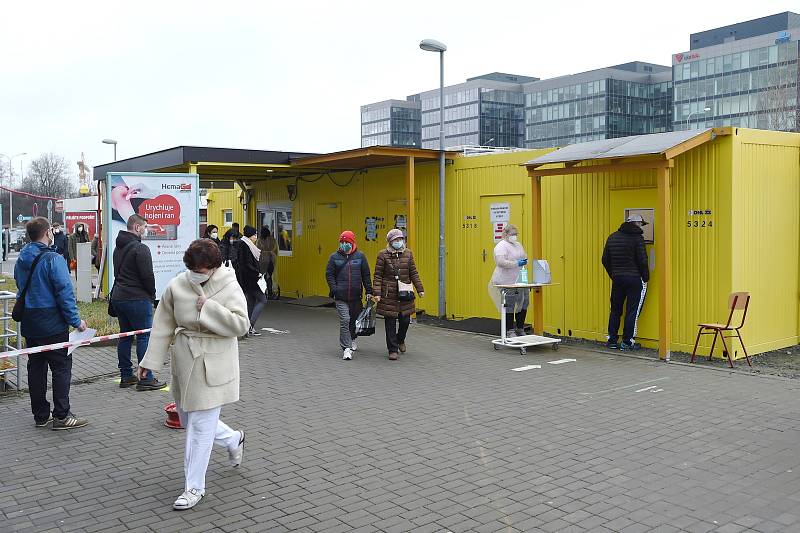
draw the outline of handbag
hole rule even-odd
[[[374,334],[376,329],[376,310],[374,300],[369,299],[365,308],[361,312],[357,318],[355,323],[355,327],[357,336],[369,336]]]
[[[403,302],[407,302],[414,301],[415,297],[414,289],[413,284],[409,283],[402,282],[400,279],[398,270],[391,258],[389,261],[394,271],[395,278],[397,282],[397,300]]]
[[[116,281],[116,276],[108,297],[108,308],[107,312],[109,316],[116,318],[118,315],[113,305],[113,292]],[[133,248],[137,241],[133,241],[126,246],[123,251],[123,255],[121,259],[120,266],[121,264],[120,273],[122,270],[122,266],[124,266],[128,253]],[[113,255],[112,257],[112,263],[113,261]]]
[[[33,277],[36,268],[41,258],[48,252],[43,250],[34,260],[32,264],[28,280],[25,286],[21,291],[14,304],[12,311],[12,319],[16,322],[22,322],[25,311],[25,299]]]

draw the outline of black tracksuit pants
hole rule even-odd
[[[623,331],[623,342],[630,343],[636,335],[638,317],[644,302],[646,288],[641,278],[637,276],[619,276],[612,279],[612,285],[610,301],[610,312],[608,328],[609,342],[617,342],[619,329],[624,305],[625,307],[625,319]]]

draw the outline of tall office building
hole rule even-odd
[[[413,147],[419,148],[421,144],[421,137],[420,104],[419,100],[390,100],[361,106],[361,147],[378,146],[390,146]]]
[[[671,93],[671,69],[667,66],[641,62],[633,62],[624,64],[525,84],[525,147],[534,148],[558,146],[587,141],[666,131],[670,131]]]
[[[444,87],[445,139],[445,147],[452,147],[472,145],[487,146],[522,147],[524,139],[524,101],[522,84],[539,79],[532,77],[501,73],[492,73],[486,75],[470,78],[465,83]],[[422,116],[422,147],[435,149],[439,147],[439,89],[420,93]]]
[[[501,73],[493,73],[471,78],[464,83],[445,87],[445,147],[476,145],[514,147],[523,147],[524,137],[524,99],[521,84],[538,79],[533,77]],[[378,145],[411,146],[439,149],[439,90],[435,89],[410,96],[405,100],[390,100],[361,106],[361,147]]]
[[[672,58],[674,91],[673,127],[676,130],[729,125],[772,130],[799,131],[798,98],[800,83],[798,76],[798,63],[800,28],[800,15],[789,12],[783,13],[692,34],[690,38],[690,52],[675,53]]]

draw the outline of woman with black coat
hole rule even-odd
[[[251,325],[248,336],[261,336],[260,331],[256,329],[256,323],[267,302],[266,295],[261,289],[258,283],[261,276],[259,265],[261,251],[256,245],[257,231],[254,227],[246,225],[244,229],[244,237],[232,246],[230,255],[236,258],[233,262],[237,279],[247,299],[249,317]]]

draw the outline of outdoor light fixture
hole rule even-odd
[[[700,113],[696,111],[692,111],[687,117],[686,122],[686,128],[688,131],[689,127],[689,122],[692,115],[698,113]],[[703,109],[702,113],[706,113],[710,111],[711,111],[711,107],[707,106]]]
[[[445,240],[445,163],[444,140],[444,53],[447,49],[446,45],[434,39],[424,39],[418,45],[423,51],[439,52],[440,64],[439,113],[439,235],[438,296],[438,317],[446,317],[445,278],[446,255]]]
[[[425,39],[420,42],[419,46],[422,50],[436,52],[443,52],[447,50],[446,45],[436,40],[432,39]]]
[[[104,139],[101,141],[104,145],[105,144],[113,145],[114,149],[114,161],[118,160],[117,159],[117,141],[113,139],[110,139],[106,138],[108,139]]]

